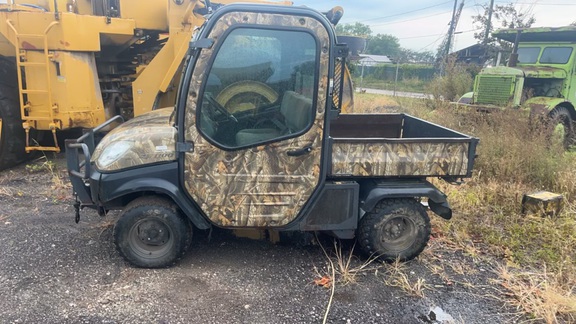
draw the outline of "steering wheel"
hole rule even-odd
[[[210,93],[205,93],[204,98],[209,102],[211,106],[216,108],[217,111],[228,119],[238,123],[238,122],[237,118],[224,107],[220,104],[218,102]]]

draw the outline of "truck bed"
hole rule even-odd
[[[478,139],[420,119],[404,114],[344,114],[331,123],[330,135],[331,139],[331,159],[329,173],[331,177],[396,177],[400,176],[456,178],[461,177],[470,177],[472,170]]]

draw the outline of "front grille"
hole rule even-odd
[[[476,88],[474,102],[476,104],[489,104],[505,106],[509,103],[514,92],[513,85],[516,77],[511,76],[488,76],[478,75],[476,82]]]

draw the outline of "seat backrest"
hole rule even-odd
[[[310,122],[312,105],[312,100],[293,91],[286,91],[284,94],[280,109],[285,121],[288,132],[298,132],[304,129],[308,124]]]

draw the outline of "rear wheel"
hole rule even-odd
[[[171,266],[184,255],[190,245],[192,234],[192,228],[190,222],[178,210],[175,204],[166,199],[155,197],[143,197],[133,201],[126,207],[114,228],[114,240],[118,251],[126,260],[137,267],[152,268],[158,268]]]
[[[22,123],[19,104],[16,72],[14,63],[0,57],[0,73],[3,77],[0,81],[0,170],[6,169],[26,160],[29,156],[25,151],[25,133],[22,127]]]
[[[378,203],[374,210],[368,213],[361,219],[358,231],[358,238],[361,248],[369,255],[378,257],[383,260],[391,262],[397,260],[406,261],[414,258],[423,251],[426,246],[430,236],[431,230],[430,220],[422,205],[413,199],[384,199]]]

